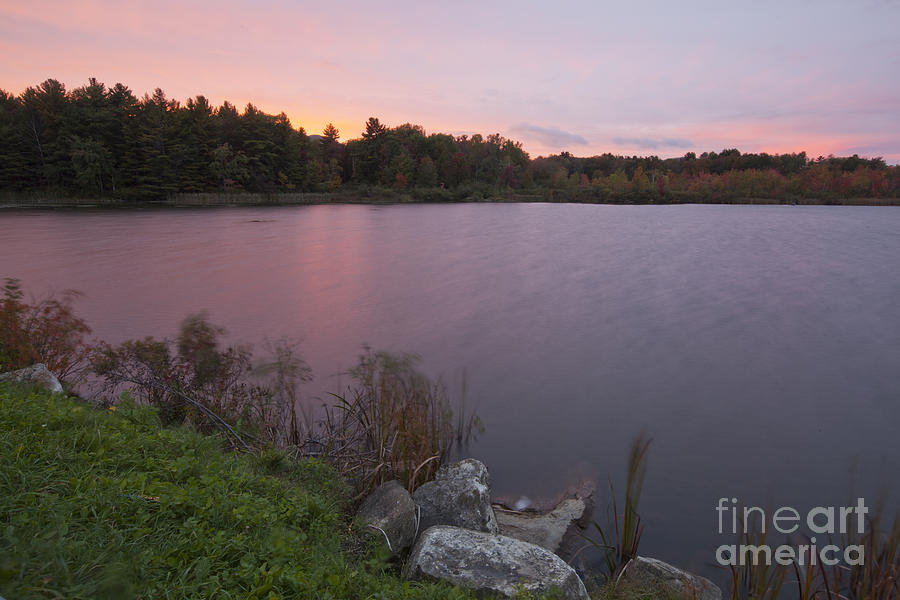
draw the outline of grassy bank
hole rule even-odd
[[[224,454],[219,436],[203,436],[181,428],[162,428],[154,410],[122,403],[114,410],[99,410],[82,403],[8,384],[0,384],[0,529],[0,596],[17,600],[43,598],[461,598],[469,596],[448,586],[402,582],[377,550],[369,550],[350,531],[346,487],[330,466],[311,460],[293,461],[274,450],[258,456]]]

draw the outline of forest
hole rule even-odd
[[[249,103],[242,111],[227,101],[217,108],[201,95],[179,103],[160,89],[140,97],[121,82],[109,87],[93,78],[85,85],[68,91],[63,83],[50,78],[16,96],[0,89],[0,193],[112,199],[123,203],[163,201],[176,195],[202,192],[274,194],[292,192],[403,193],[425,201],[533,198],[556,201],[627,203],[735,202],[752,201],[833,203],[870,198],[871,203],[896,203],[900,196],[900,166],[887,164],[881,157],[808,157],[805,152],[786,154],[742,153],[736,148],[670,158],[613,155],[577,157],[567,152],[531,159],[520,143],[497,134],[461,136],[427,132],[420,126],[407,123],[389,127],[375,117],[368,118],[360,138],[342,141],[340,132],[330,123],[320,134],[309,134],[301,127],[295,127],[284,113],[271,116]]]

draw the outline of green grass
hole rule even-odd
[[[641,583],[635,583],[627,581],[623,581],[615,585],[600,585],[593,592],[591,597],[595,600],[685,600],[684,597],[663,588]]]
[[[222,453],[222,438],[162,427],[153,409],[122,403],[114,410],[99,410],[77,401],[4,383],[0,386],[0,596],[17,600],[36,598],[462,598],[468,595],[446,585],[410,583],[399,579],[396,569],[375,550],[360,545],[349,528],[347,488],[330,466],[314,461],[294,461],[273,450],[256,457]]]

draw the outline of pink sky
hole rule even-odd
[[[268,113],[286,112],[294,125],[318,134],[329,120],[341,130],[343,139],[357,137],[369,115],[389,124],[417,123],[429,132],[502,134],[521,141],[533,156],[566,150],[578,155],[612,153],[668,156],[734,147],[746,151],[878,156],[900,163],[900,4],[891,0],[775,3],[667,2],[641,4],[590,2],[337,2],[259,1],[185,2],[0,0],[0,88],[16,94],[52,76],[74,89],[93,76],[109,85],[122,81],[139,96],[159,86],[179,101],[202,93],[217,105],[226,99],[242,108],[249,101]]]

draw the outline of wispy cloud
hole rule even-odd
[[[693,147],[694,143],[689,140],[681,138],[660,138],[662,139],[646,138],[616,137],[612,139],[613,144],[620,146],[635,147],[645,149],[670,148],[686,148]]]
[[[166,0],[151,2],[39,0],[31,2],[0,1],[0,87],[17,94],[51,76],[73,89],[93,76],[109,85],[122,81],[139,96],[159,86],[175,100],[202,94],[215,104],[228,100],[241,108],[248,102],[269,113],[285,112],[294,124],[316,133],[332,121],[347,139],[356,136],[372,114],[391,124],[414,122],[431,132],[501,132],[520,141],[531,154],[569,151],[582,155],[612,151],[676,156],[690,150],[805,151],[813,157],[859,148],[860,153],[900,157],[895,131],[900,131],[900,78],[895,77],[899,0],[816,3],[816,27],[810,27],[806,3],[785,3],[774,22],[769,8],[758,3],[741,3],[741,13],[721,2],[698,9],[661,1],[650,14],[637,13],[624,4],[586,3],[577,21],[550,3],[537,3],[527,10],[509,11],[500,3],[479,3],[479,19],[472,20],[472,3],[430,3],[396,0],[388,11],[361,0],[344,3],[261,2],[250,16],[241,0],[222,0],[211,13],[201,3]],[[512,31],[528,43],[512,44],[495,32]],[[684,59],[660,67],[659,56],[679,56]],[[626,59],[610,61],[609,56],[624,49]],[[860,56],[888,57],[883,60],[859,61]]]
[[[836,154],[843,155],[859,154],[860,156],[872,158],[877,157],[881,157],[891,164],[900,164],[900,140],[892,141],[873,141],[865,145],[855,145],[842,148],[839,148]]]
[[[524,122],[511,126],[509,129],[511,133],[523,136],[532,141],[538,142],[546,146],[556,148],[562,148],[572,145],[587,145],[588,141],[583,136],[552,127],[544,127]]]

